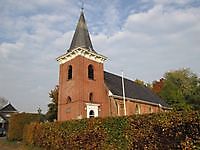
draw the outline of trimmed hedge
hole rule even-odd
[[[8,138],[8,140],[14,140],[21,141],[23,138],[23,132],[24,126],[31,123],[32,122],[38,121],[39,122],[41,118],[39,114],[23,113],[18,114],[12,115],[9,121]]]
[[[146,115],[137,115],[126,117],[110,117],[102,119],[103,118],[86,119],[69,121],[65,122],[45,123],[33,123],[30,125],[26,126],[24,133],[24,142],[37,146],[55,150],[62,149],[193,149],[196,147],[200,148],[200,112],[171,112],[167,113],[163,113]]]

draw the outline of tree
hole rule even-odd
[[[136,79],[134,82],[140,85],[144,85],[145,87],[145,85],[144,81],[140,80],[141,79]]]
[[[197,75],[191,72],[190,69],[182,69],[178,70],[165,73],[163,83],[163,85],[158,94],[170,105],[176,110],[180,110],[199,109],[200,107],[200,80],[197,76]]]
[[[162,78],[158,81],[153,81],[152,87],[152,91],[156,93],[156,94],[160,93],[160,92],[163,87],[164,83],[164,79]]]
[[[146,83],[142,80],[138,79],[137,78],[134,82],[138,84],[146,87],[150,89],[152,88],[152,85],[148,83]]]
[[[48,112],[46,113],[46,117],[48,121],[52,121],[57,120],[58,105],[58,97],[59,87],[57,84],[54,89],[49,92],[49,96],[51,99],[51,101],[48,105]]]

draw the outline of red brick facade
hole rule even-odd
[[[103,64],[101,63],[96,62],[83,57],[84,56],[78,56],[73,59],[65,63],[60,65],[60,70],[59,89],[59,93],[58,114],[58,120],[67,120],[72,119],[83,118],[87,117],[86,110],[86,103],[90,103],[99,104],[99,112],[99,116],[107,116],[108,114],[108,98],[104,83]],[[94,71],[94,78],[93,80],[88,78],[88,66],[92,64]],[[70,64],[72,67],[72,79],[68,80],[68,68]],[[71,102],[67,103],[67,98],[71,96]],[[92,99],[90,102],[89,96],[90,98],[90,93],[92,93]]]

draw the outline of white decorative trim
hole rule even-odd
[[[87,118],[90,118],[90,111],[93,111],[94,112],[94,116],[92,117],[98,117],[99,115],[99,108],[100,104],[88,103],[84,103],[86,104]]]
[[[86,105],[95,106],[100,106],[100,104],[90,103],[85,103]]]
[[[113,96],[113,94],[109,89],[108,94],[108,96]]]
[[[78,56],[82,56],[88,59],[95,61],[99,63],[102,63],[108,58],[104,56],[96,53],[92,51],[79,47],[71,51],[70,52],[58,57],[59,58],[56,58],[57,61],[61,64],[62,64]]]

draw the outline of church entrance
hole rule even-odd
[[[92,110],[90,110],[89,114],[89,118],[93,118],[94,116],[94,111]]]
[[[86,103],[87,119],[88,118],[92,118],[100,116],[99,115],[98,110],[98,106],[99,108],[100,104]]]

